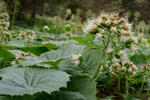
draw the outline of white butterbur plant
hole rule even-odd
[[[132,31],[132,25],[129,23],[127,18],[125,17],[119,17],[119,13],[110,13],[110,14],[102,12],[98,17],[94,18],[88,22],[84,29],[82,30],[87,34],[95,34],[95,38],[101,43],[101,46],[103,46],[103,53],[102,57],[106,59],[113,60],[112,58],[116,58],[119,62],[115,63],[113,61],[107,65],[105,65],[106,66],[111,69],[109,70],[113,73],[114,68],[118,68],[116,69],[120,71],[122,70],[126,70],[125,69],[130,71],[133,73],[135,74],[136,70],[133,70],[131,71],[132,68],[132,65],[131,68],[122,65],[126,65],[126,61],[129,61],[128,57],[127,57],[123,55],[127,55],[126,54],[125,50],[128,49],[131,51],[135,51],[136,50],[135,46],[137,42],[137,40]],[[93,77],[96,77],[98,73],[101,66],[105,66],[104,65],[103,63],[106,62],[102,60],[97,67],[97,68],[94,74],[93,73]],[[111,59],[109,58],[111,56],[112,56]],[[112,65],[111,67],[108,65]],[[119,52],[117,51],[120,50]],[[134,64],[133,65],[135,68]],[[108,54],[109,56],[108,58]]]
[[[73,54],[71,58],[71,63],[75,65],[76,66],[78,66],[80,64],[80,60],[81,54]]]
[[[99,62],[93,74],[92,78],[95,79],[103,79],[103,74],[104,74],[111,79],[113,78],[114,84],[116,84],[117,90],[120,91],[121,91],[121,86],[122,84],[125,85],[124,92],[125,90],[126,97],[128,97],[130,89],[129,91],[129,88],[131,83],[128,82],[134,78],[132,77],[136,77],[140,71],[140,69],[136,62],[134,65],[134,60],[132,60],[136,58],[131,59],[132,54],[134,54],[138,52],[139,51],[138,49],[137,51],[139,42],[144,46],[149,46],[147,39],[141,39],[141,41],[138,40],[140,39],[132,30],[132,25],[131,25],[126,17],[119,17],[119,14],[117,13],[112,13],[110,14],[102,12],[98,17],[94,18],[90,21],[89,21],[83,30],[84,30],[85,34],[90,35],[95,35],[95,40],[96,38],[97,42],[94,41],[98,47],[102,48],[102,52],[100,56],[102,57]],[[103,84],[103,80],[100,80],[100,84],[102,82]],[[143,69],[147,67],[143,67],[142,71],[144,71],[145,70]],[[143,86],[144,85],[140,86],[143,87]]]
[[[25,31],[20,32],[19,37],[19,39],[23,39],[27,42],[33,42],[34,38],[33,40],[33,34],[34,36],[35,32],[31,30],[23,30]]]
[[[11,37],[11,35],[8,29],[9,27],[9,23],[10,25],[9,20],[9,16],[6,12],[2,12],[1,14],[0,12],[0,41],[3,46]]]

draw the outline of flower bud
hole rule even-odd
[[[100,41],[101,39],[102,41],[102,34],[101,33],[97,33],[96,35],[96,39]]]
[[[119,23],[115,20],[111,22],[115,25],[116,25]]]
[[[136,38],[135,37],[131,37],[130,39],[131,43],[135,43],[136,42]]]
[[[111,53],[115,50],[111,48],[110,48],[106,50],[106,53],[110,54]]]
[[[16,65],[16,61],[12,61],[11,63],[12,67],[14,65]]]
[[[122,50],[121,49],[118,53],[119,56],[124,56],[125,52]]]
[[[128,72],[132,72],[133,71],[132,68],[128,68]]]
[[[126,19],[125,21],[125,18],[121,18],[120,21],[121,23],[125,23]]]
[[[122,67],[121,70],[125,72],[126,72],[126,67]]]
[[[108,20],[104,23],[108,26],[110,26],[111,22],[112,21]]]
[[[102,18],[98,18],[97,23],[97,25],[102,25],[103,23],[103,19]]]
[[[117,32],[117,31],[116,27],[112,27],[111,30],[113,33]]]
[[[106,14],[102,13],[100,17],[103,19],[105,19],[109,16]]]

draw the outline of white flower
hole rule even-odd
[[[115,50],[111,48],[109,48],[106,50],[106,54],[107,52],[108,54],[113,52]]]
[[[19,56],[16,56],[16,60],[21,60],[22,59],[21,56],[17,55]]]
[[[79,56],[77,55],[72,55],[72,60],[75,61],[79,59]]]
[[[132,24],[127,23],[126,22],[124,26],[125,30],[130,31],[132,30]]]
[[[12,61],[11,64],[11,65],[15,65],[16,63],[16,61]]]
[[[138,70],[137,66],[133,64],[132,66],[133,70]]]
[[[119,56],[124,56],[125,52],[122,50],[121,49],[118,53]]]
[[[97,28],[98,28],[96,24],[96,20],[92,20],[88,21],[88,22],[85,28],[83,29],[84,33],[88,34],[93,31],[97,30]]]
[[[114,34],[117,30],[116,27],[112,27],[111,30]]]
[[[43,29],[48,30],[49,30],[49,27],[48,26],[44,26]]]
[[[127,64],[131,66],[133,65],[133,61],[132,63],[129,59],[126,61],[126,65]]]
[[[132,33],[129,31],[127,31],[126,34],[127,36],[131,36]]]
[[[136,41],[136,38],[135,37],[131,37],[130,41],[133,43],[137,42]]]
[[[115,58],[112,59],[112,60],[114,64],[117,63],[121,62],[120,61],[119,59]]]
[[[102,25],[103,23],[103,19],[99,17],[97,19],[97,25]]]
[[[123,64],[124,63],[126,59],[125,56],[120,56],[120,60]]]
[[[128,32],[122,29],[120,31],[120,35],[122,36],[126,34]]]
[[[122,17],[120,20],[121,23],[125,23],[126,21],[126,19]]]
[[[24,56],[26,54],[23,52],[21,52],[18,54]]]
[[[137,49],[133,46],[135,45],[131,45],[130,49],[132,50],[130,51],[135,51]]]
[[[121,69],[122,71],[126,71],[126,67],[122,67]]]
[[[128,72],[132,72],[133,71],[132,68],[128,68]]]
[[[80,63],[80,61],[75,61],[74,64],[76,66],[78,66]]]
[[[133,71],[133,75],[137,74],[135,73],[137,72]]]
[[[97,33],[96,35],[96,39],[100,41],[101,39],[102,41],[102,34],[101,33]]]
[[[111,22],[115,25],[119,24],[118,23],[118,22],[119,21],[115,20]]]
[[[109,19],[104,23],[108,26],[110,26],[111,22],[111,20]]]
[[[81,54],[76,54],[78,55],[72,55],[71,61],[75,66],[79,65],[80,61],[79,59],[81,56]]]
[[[79,59],[82,55],[80,54],[78,54]]]
[[[106,13],[102,12],[100,16],[103,20],[104,19],[108,18],[108,15]]]

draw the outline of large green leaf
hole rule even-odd
[[[51,94],[51,95],[44,93],[37,94],[33,96],[28,95],[20,96],[0,96],[0,100],[87,100],[85,97],[78,92],[63,91],[58,91]]]
[[[136,54],[134,55],[130,58],[133,63],[138,66],[140,66],[146,64],[147,64],[147,60],[145,55],[143,54]]]
[[[0,58],[14,58],[15,56],[10,52],[6,49],[1,47],[0,48]]]
[[[53,50],[46,52],[42,54],[38,57],[26,57],[24,61],[23,60],[23,65],[26,66],[38,64],[42,63],[51,62],[55,62],[59,63],[57,61],[64,58],[68,58],[69,57],[73,55],[71,54],[76,54],[81,53],[83,52],[84,46],[80,45],[76,45],[75,43],[69,42],[70,43],[66,43],[60,46],[61,47],[57,50]]]
[[[54,44],[41,44],[39,43],[35,44],[31,43],[33,44],[26,43],[23,41],[9,41],[7,45],[5,46],[9,49],[16,49],[21,50],[25,52],[30,52],[35,54],[39,56],[40,54],[46,52],[50,50],[57,49],[58,47]]]
[[[53,70],[47,69],[37,69],[39,68],[34,69],[28,68],[24,68],[10,67],[1,70],[1,74],[2,80],[0,82],[0,94],[3,95],[22,95],[27,94],[32,95],[38,92],[45,92],[51,94],[51,92],[59,90],[60,87],[66,87],[67,83],[69,80],[69,75],[64,72],[60,71]]]
[[[51,96],[50,100],[87,100],[85,97],[78,92],[70,92],[66,91],[64,92],[60,92],[56,93]],[[44,98],[40,99],[43,100],[43,99]]]
[[[72,78],[71,82],[68,84],[68,87],[69,91],[78,92],[85,96],[87,99],[88,100],[97,100],[96,93],[97,93],[96,90],[96,82],[93,80],[89,78],[84,78],[78,77],[80,78]]]
[[[102,56],[102,52],[103,53],[101,48],[94,48],[88,49],[89,48],[85,49],[84,54],[83,52],[82,60],[84,64],[84,65],[87,69],[88,71],[89,69],[89,72],[93,73],[93,70],[94,72],[98,64],[101,60],[102,58],[103,60]]]
[[[59,69],[60,69],[70,74],[71,75],[75,75],[81,73],[83,71],[81,67],[80,66],[76,66],[72,64],[70,58],[65,58],[67,59],[63,59],[58,65]]]

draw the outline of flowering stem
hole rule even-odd
[[[107,35],[108,41],[107,39],[106,46],[104,42],[104,47],[102,56],[103,60],[102,59],[96,68],[95,72],[93,73],[92,78],[95,79],[96,78],[101,66],[102,66],[105,59],[105,55],[106,55],[105,51],[107,48],[109,44],[110,40],[110,33],[109,31]]]

